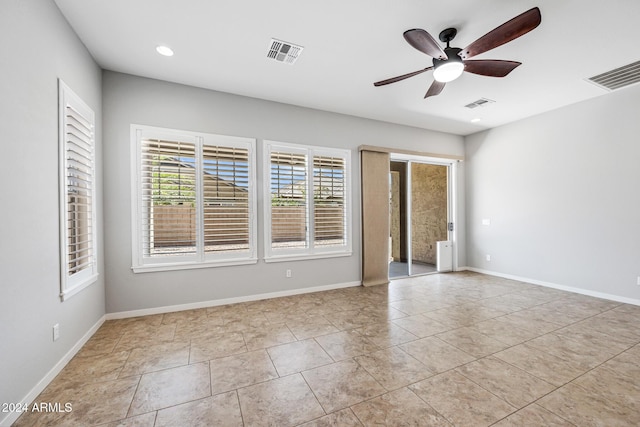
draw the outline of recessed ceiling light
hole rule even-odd
[[[168,56],[169,57],[174,55],[174,53],[172,49],[168,47],[163,45],[160,45],[156,47],[156,51],[160,54],[164,56]]]
[[[481,121],[481,119],[479,118],[475,118],[471,120],[471,123],[477,123]]]

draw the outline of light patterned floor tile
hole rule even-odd
[[[143,375],[130,407],[128,416],[130,416],[165,408],[209,396],[211,395],[209,364],[205,362],[197,364],[184,366],[151,373]]]
[[[259,350],[251,352],[215,359],[210,361],[211,381],[212,394],[215,394],[244,387],[273,379],[278,378],[277,372],[268,354],[265,350]]]
[[[395,346],[365,355],[356,357],[355,360],[364,368],[384,387],[388,390],[393,390],[424,379],[432,375],[426,366],[405,352]]]
[[[285,427],[297,425],[325,415],[325,413],[307,384],[299,373],[282,378],[276,379],[244,388],[238,390],[240,405],[245,426],[280,426]]]
[[[284,376],[321,366],[333,363],[333,359],[328,355],[316,341],[310,339],[308,340],[295,342],[272,347],[267,350],[279,375]]]
[[[498,359],[493,357],[488,357],[463,365],[455,370],[485,389],[496,395],[515,407],[521,408],[533,402],[539,398],[556,389],[556,387],[524,371]]]
[[[554,355],[530,346],[526,344],[521,344],[494,354],[495,357],[515,366],[556,386],[560,386],[572,380],[585,373],[586,369],[581,368]]]
[[[348,408],[343,410],[335,412],[317,419],[301,425],[300,427],[361,427],[363,426],[351,409]]]
[[[237,393],[233,391],[182,404],[158,411],[156,421],[154,427],[173,427],[178,426],[201,427],[217,426],[242,427],[243,423]]]
[[[226,356],[243,353],[247,351],[247,347],[242,333],[236,332],[231,332],[226,334],[196,337],[191,340],[189,363],[196,363]]]
[[[386,391],[369,373],[356,362],[352,360],[348,360],[303,372],[302,374],[327,413],[333,412],[382,394]]]
[[[448,422],[445,418],[407,388],[402,388],[373,399],[357,404],[352,407],[353,411],[366,427],[373,426],[395,426],[399,425],[432,427],[452,427],[452,424]]]
[[[474,357],[436,337],[428,337],[398,346],[400,348],[424,364],[431,374],[437,374],[475,360]]]
[[[350,330],[317,337],[315,339],[330,356],[336,361],[344,360],[356,356],[369,353],[380,349],[373,342],[363,336],[355,330]]]
[[[477,358],[486,356],[497,352],[506,349],[509,345],[480,333],[473,329],[468,327],[464,327],[436,335],[436,337],[469,354]]]
[[[380,348],[386,348],[418,339],[418,337],[404,329],[390,322],[385,322],[365,326],[355,330],[361,335],[366,338]]]
[[[457,426],[473,426],[477,427],[488,426],[513,412],[517,409],[458,373],[454,372],[447,372],[409,386],[410,389],[443,416]]]
[[[523,427],[527,426],[546,427],[576,427],[575,425],[567,421],[539,406],[534,404],[521,409],[493,425],[493,427]]]
[[[591,389],[587,390],[573,383],[567,385],[540,399],[537,404],[579,427],[612,426],[640,426],[640,410],[638,410],[637,401],[630,405],[625,402],[621,402],[609,399],[597,389]]]

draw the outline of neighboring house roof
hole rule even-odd
[[[329,199],[344,199],[344,179],[325,174],[316,174],[314,177],[314,186],[315,190],[314,198]],[[306,193],[306,183],[303,179],[277,189],[272,189],[272,194],[284,198],[303,198]]]
[[[232,181],[227,180],[217,175],[209,173],[205,167],[204,174],[204,179],[203,188],[205,198],[223,198],[234,199],[240,197],[246,197],[248,194],[248,188],[236,184]],[[180,167],[194,169],[194,165],[192,163],[180,161],[179,158],[173,157],[174,162],[161,162],[160,166],[166,166],[168,169],[175,168],[177,164]],[[238,192],[239,193],[244,196],[239,196]]]

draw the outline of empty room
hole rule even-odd
[[[354,1],[90,0],[1,0],[0,22],[3,50],[0,60],[0,135],[5,154],[0,225],[0,426],[9,426],[635,426],[640,425],[640,108],[640,55],[638,51],[640,2],[625,0],[604,3],[577,1]]]

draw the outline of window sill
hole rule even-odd
[[[60,294],[61,301],[65,301],[77,294],[91,285],[97,282],[98,275],[97,273],[87,277],[86,279],[72,287],[64,290]]]
[[[352,255],[352,251],[342,251],[340,252],[327,252],[311,254],[292,254],[272,255],[264,259],[265,263],[270,263],[292,261],[304,260],[323,259],[328,258],[347,257]]]
[[[172,263],[166,263],[150,264],[139,266],[133,266],[132,269],[134,273],[142,273],[162,271],[183,270],[192,269],[211,268],[232,266],[256,264],[258,260],[255,257],[250,259],[234,260],[208,261],[209,262],[194,262]]]

